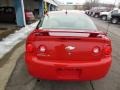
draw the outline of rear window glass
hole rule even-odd
[[[40,24],[39,27],[43,28],[44,29],[75,29],[82,30],[80,29],[85,30],[96,30],[96,27],[93,22],[89,17],[84,14],[78,13],[74,13],[68,12],[67,14],[65,13],[51,13],[45,16],[43,20]]]

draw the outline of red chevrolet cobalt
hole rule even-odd
[[[79,11],[52,11],[54,12],[50,12],[43,17],[40,21],[36,28],[28,37],[26,43],[26,50],[25,57],[27,68],[29,72],[29,74],[38,79],[55,80],[74,80],[78,81],[93,80],[99,79],[105,76],[108,72],[111,65],[111,50],[112,52],[111,44],[111,40],[107,37],[106,33],[100,32],[97,29],[95,25],[89,17]]]

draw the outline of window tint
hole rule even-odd
[[[14,9],[12,8],[6,8],[6,13],[13,13],[14,11]]]
[[[113,12],[112,10],[112,14],[117,14],[118,12],[118,10],[114,10]]]
[[[76,13],[78,14],[74,13],[69,13],[68,11],[68,14],[62,13],[57,13],[49,14],[47,17],[46,15],[42,23],[39,27],[43,28],[44,29],[78,29],[81,30],[79,29],[86,30],[96,30],[96,27],[90,18],[84,14]]]
[[[4,8],[1,7],[0,10],[1,13],[4,12]]]

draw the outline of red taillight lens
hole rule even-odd
[[[27,44],[26,48],[26,52],[33,52],[33,45],[31,44]]]
[[[42,45],[39,47],[39,51],[42,53],[45,53],[46,51],[46,47]]]
[[[104,45],[104,50],[103,50],[105,55],[110,55],[112,51],[112,49],[110,45],[106,45],[105,47]]]
[[[93,47],[93,53],[95,54],[99,54],[100,52],[100,48],[99,47],[95,47],[94,49]]]

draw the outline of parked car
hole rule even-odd
[[[85,11],[84,10],[80,10],[80,12],[85,14]]]
[[[90,14],[89,15],[97,18],[100,17],[100,13],[105,11],[109,11],[110,9],[111,8],[103,7],[93,7],[89,12]]]
[[[40,16],[39,9],[34,9],[33,13],[35,17],[36,18],[40,18]]]
[[[13,7],[0,7],[0,22],[4,22],[15,23],[16,19],[15,10]]]
[[[89,15],[88,14],[89,10],[85,10],[85,14]]]
[[[101,12],[100,14],[100,18],[105,21],[108,20],[110,20],[112,14],[115,14],[120,12],[120,9],[115,9],[113,10],[112,10],[108,12]]]
[[[115,13],[117,14],[113,14],[112,13],[111,18],[110,20],[112,24],[116,24],[120,22],[120,13]]]
[[[15,8],[13,7],[8,7],[4,6],[6,7],[0,7],[0,22],[5,22],[12,23],[16,23],[16,17]],[[28,23],[34,20],[35,18],[32,11],[26,10],[25,9],[25,14],[26,22]]]
[[[111,41],[107,36],[105,33],[98,31],[95,25],[91,19],[86,15],[82,13],[79,11],[67,11],[67,14],[66,11],[52,11],[54,12],[50,12],[42,18],[37,26],[37,27],[28,37],[26,43],[25,61],[29,74],[38,79],[57,80],[76,80],[80,81],[89,80],[94,80],[99,79],[105,76],[109,70],[111,65]]]
[[[91,16],[93,15],[94,9],[93,7],[92,9],[91,9],[88,11],[87,12],[88,15]]]
[[[36,20],[35,19],[33,12],[29,10],[25,10],[25,15],[26,21],[27,23],[31,23]]]

